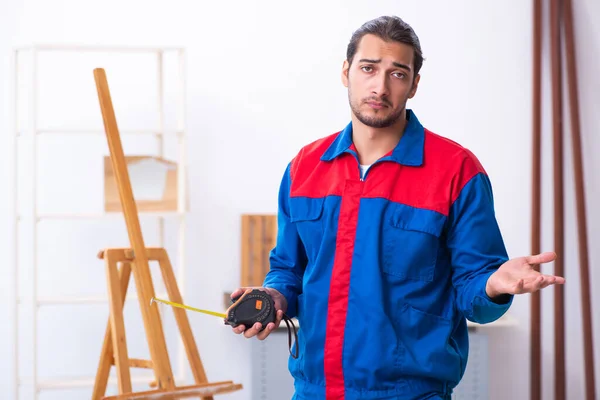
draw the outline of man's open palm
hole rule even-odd
[[[534,265],[550,262],[556,260],[556,254],[553,252],[546,252],[541,254],[511,259],[500,266],[498,270],[489,277],[486,286],[486,291],[489,297],[496,297],[502,294],[518,294],[534,292],[553,284],[564,284],[565,278],[552,275],[544,275],[534,269]]]

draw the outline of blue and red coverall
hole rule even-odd
[[[302,148],[287,167],[281,183],[278,204],[278,232],[276,245],[270,256],[270,268],[263,286],[276,288],[288,301],[287,315],[298,319],[300,328],[298,333],[299,359],[289,359],[289,369],[295,381],[296,397],[300,399],[417,399],[435,393],[445,399],[464,375],[468,353],[467,319],[479,323],[489,323],[501,317],[511,305],[513,297],[507,295],[503,301],[494,301],[486,295],[486,280],[508,257],[495,215],[490,181],[478,159],[464,147],[423,127],[412,110],[407,110],[408,122],[402,138],[394,149],[371,166],[365,177],[361,178],[356,150],[353,144],[351,123],[342,131],[316,141]]]

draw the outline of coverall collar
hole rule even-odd
[[[393,150],[384,157],[385,160],[391,160],[403,165],[412,166],[418,166],[422,165],[424,148],[424,128],[412,110],[407,109],[406,114],[408,120],[403,134],[399,142]],[[356,149],[352,140],[352,122],[350,122],[338,135],[322,156],[320,160],[327,161],[331,161],[342,154],[347,152],[356,154]]]

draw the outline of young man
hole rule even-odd
[[[468,352],[467,320],[485,324],[500,318],[510,307],[514,294],[529,293],[565,280],[560,277],[542,275],[534,270],[533,265],[553,261],[554,252],[509,259],[495,217],[491,186],[486,172],[473,154],[456,143],[425,129],[405,103],[417,92],[423,60],[419,40],[409,25],[396,17],[382,17],[365,23],[350,39],[341,78],[348,91],[352,120],[342,131],[306,145],[288,165],[280,186],[277,243],[271,254],[270,269],[263,286],[274,298],[278,312],[278,320],[261,331],[260,323],[244,332],[244,327],[233,328],[236,333],[263,340],[279,323],[283,314],[299,318],[298,359],[291,358],[289,364],[298,399],[447,399],[464,374]]]

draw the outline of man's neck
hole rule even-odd
[[[364,125],[352,114],[353,136],[353,142],[356,147],[360,164],[365,165],[369,165],[373,163],[395,148],[401,138],[407,123],[405,116],[401,118],[393,125],[386,128],[375,128]]]

